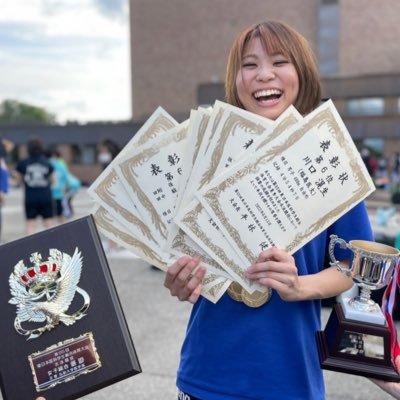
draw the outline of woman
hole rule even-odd
[[[179,398],[208,400],[271,399],[311,399],[316,400],[325,398],[323,376],[319,364],[315,335],[320,328],[320,299],[334,296],[352,287],[352,281],[334,268],[323,269],[330,235],[335,234],[347,241],[353,238],[372,240],[372,233],[365,206],[362,202],[298,251],[292,256],[282,249],[270,248],[260,253],[256,262],[247,269],[246,277],[273,289],[274,293],[269,302],[259,308],[251,308],[230,298],[227,293],[215,305],[200,296],[205,269],[201,267],[196,270],[200,262],[199,258],[182,257],[169,267],[164,283],[172,295],[194,304],[182,350],[177,382]],[[321,91],[318,70],[308,43],[301,35],[285,24],[277,21],[267,21],[243,31],[234,42],[228,61],[226,79],[226,96],[229,103],[270,119],[276,119],[292,104],[304,115],[310,112],[320,104]],[[345,263],[346,254],[342,252],[339,258]]]

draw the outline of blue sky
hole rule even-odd
[[[13,99],[42,107],[55,114],[60,124],[70,120],[82,122],[127,120],[131,117],[129,50],[129,35],[128,0],[0,0],[0,100]]]

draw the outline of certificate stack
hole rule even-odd
[[[375,188],[356,147],[332,102],[328,101],[303,118],[294,107],[288,108],[277,120],[272,121],[217,100],[212,108],[192,110],[189,119],[179,124],[160,106],[88,190],[95,203],[93,214],[99,230],[107,237],[133,252],[139,257],[164,270],[181,255],[199,255],[207,271],[203,284],[202,295],[215,304],[231,285],[237,285],[250,294],[269,290],[245,278],[245,270],[256,260],[259,253],[268,247],[275,246],[293,253],[369,195]]]

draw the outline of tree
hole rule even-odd
[[[39,107],[20,102],[15,100],[7,99],[0,103],[0,123],[41,123],[48,124],[55,123],[56,119],[55,115],[50,113],[44,109]]]

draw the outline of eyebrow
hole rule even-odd
[[[243,55],[242,59],[243,57],[243,59],[248,58],[258,58],[258,56],[254,54],[245,54],[247,55]]]
[[[259,56],[255,54],[247,54],[242,57],[243,60],[247,58],[257,58],[255,59],[259,58]],[[284,53],[280,52],[275,52],[269,55],[270,57],[283,56],[287,57]]]

